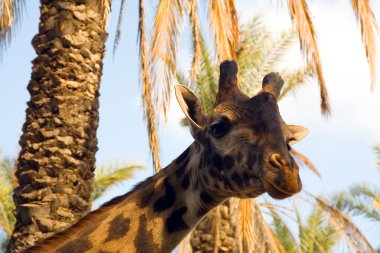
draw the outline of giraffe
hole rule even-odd
[[[251,99],[240,91],[237,84],[237,64],[233,61],[224,61],[220,66],[220,75],[218,92],[214,110],[208,115],[203,114],[199,98],[189,89],[181,85],[176,86],[175,91],[178,102],[188,120],[194,141],[180,156],[160,172],[140,183],[131,191],[112,200],[86,216],[70,228],[25,251],[42,253],[53,252],[59,253],[106,252],[133,252],[146,253],[171,252],[176,246],[208,212],[229,197],[254,198],[266,192],[275,199],[283,199],[299,192],[302,187],[298,166],[289,151],[291,145],[304,138],[308,131],[305,127],[285,124],[280,115],[276,100],[284,83],[279,73],[269,73],[264,77],[262,90]]]

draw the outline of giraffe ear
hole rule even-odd
[[[195,130],[200,130],[204,128],[205,126],[206,121],[206,117],[203,113],[200,100],[191,90],[186,87],[182,85],[177,85],[175,88],[175,92],[177,100],[182,110],[189,121],[193,132]]]
[[[306,128],[302,126],[296,125],[288,125],[288,129],[289,129],[291,133],[291,137],[289,143],[289,145],[293,145],[301,140],[306,137],[306,136],[309,132],[310,131]]]

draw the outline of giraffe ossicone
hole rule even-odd
[[[304,138],[309,131],[304,127],[284,124],[276,102],[284,81],[278,73],[269,73],[264,77],[262,90],[256,95],[250,98],[241,92],[237,83],[237,64],[233,61],[224,61],[220,66],[219,88],[214,109],[210,114],[204,115],[199,98],[189,89],[183,85],[176,86],[175,93],[181,108],[188,119],[194,142],[176,159],[163,170],[139,184],[131,191],[110,201],[97,210],[92,212],[68,229],[27,250],[26,252],[55,252],[59,253],[90,252],[170,252],[208,212],[229,197],[254,198],[266,192],[273,198],[280,199],[289,197],[301,190],[302,184],[298,173],[299,169],[290,152],[290,146]]]

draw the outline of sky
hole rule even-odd
[[[313,81],[279,103],[282,116],[287,123],[302,125],[310,129],[310,134],[294,148],[311,159],[322,175],[322,180],[305,167],[300,173],[305,190],[317,195],[328,196],[353,184],[364,182],[369,185],[378,185],[380,173],[376,166],[376,158],[373,148],[375,144],[380,143],[380,79],[378,78],[374,92],[370,92],[370,77],[358,26],[349,2],[345,0],[308,1],[316,29],[324,75],[331,101],[332,113],[328,118],[322,116],[319,107],[319,92],[317,82]],[[138,68],[137,31],[137,1],[128,1],[122,37],[119,47],[114,57],[112,55],[112,45],[115,32],[119,1],[114,1],[113,8],[114,12],[110,15],[109,33],[100,94],[100,120],[98,132],[99,148],[97,155],[97,165],[135,163],[146,165],[146,169],[137,173],[135,178],[113,187],[101,201],[126,192],[135,183],[152,174],[152,168],[145,125],[143,121]],[[37,1],[26,1],[26,12],[10,46],[3,55],[0,65],[0,117],[1,121],[0,142],[0,149],[3,156],[16,157],[19,150],[18,142],[25,116],[26,102],[30,99],[26,88],[31,74],[31,60],[36,56],[30,42],[37,32],[39,13]],[[193,140],[187,129],[180,126],[179,121],[184,117],[173,96],[167,124],[162,129],[160,133],[162,166],[166,166],[180,154]],[[261,13],[265,24],[276,33],[292,26],[285,6],[277,8],[277,1],[238,1],[237,6],[242,23],[249,21],[254,14]],[[372,227],[367,224],[358,224],[373,244],[380,235],[379,227]],[[380,22],[380,1],[370,1],[376,17]],[[299,64],[300,56],[297,49],[293,51],[294,55],[285,65]],[[191,60],[190,53],[180,53],[179,63],[185,65]],[[154,5],[148,1],[150,14],[154,11]]]

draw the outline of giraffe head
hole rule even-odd
[[[290,146],[305,137],[309,130],[303,127],[285,124],[280,114],[277,102],[283,84],[283,80],[278,73],[270,73],[264,77],[262,90],[256,95],[250,98],[241,92],[237,84],[237,64],[233,61],[225,61],[220,66],[220,76],[218,92],[215,105],[213,111],[207,115],[203,113],[199,98],[189,89],[180,85],[176,87],[176,94],[178,102],[189,121],[192,135],[201,156],[199,167],[199,178],[204,187],[215,194],[219,194],[224,197],[238,197],[242,198],[255,197],[265,192],[277,199],[282,199],[299,192],[302,188],[298,166],[290,153]]]

